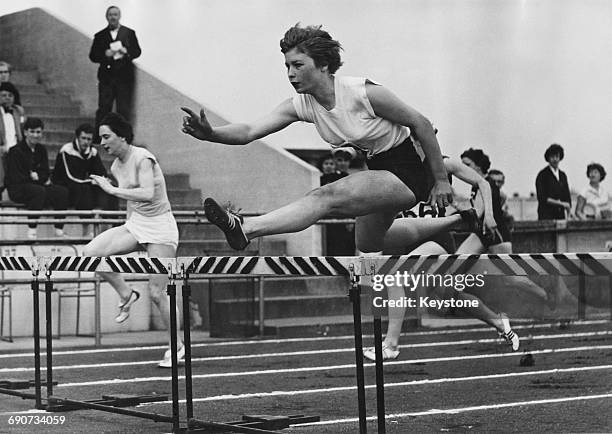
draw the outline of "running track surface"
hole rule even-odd
[[[518,326],[516,330],[523,340],[520,353],[512,353],[508,345],[500,342],[492,329],[475,327],[417,331],[403,335],[400,359],[385,365],[387,433],[464,431],[545,432],[612,432],[612,323],[606,320],[593,320],[561,326],[557,323]],[[293,414],[320,415],[321,424],[295,427],[280,432],[297,433],[358,433],[353,336],[322,338],[194,343],[193,350],[195,417],[220,422],[238,420],[244,414],[288,415]],[[54,379],[60,383],[55,390],[56,396],[74,399],[99,399],[102,394],[122,393],[139,394],[170,393],[170,372],[156,367],[164,347],[135,347],[123,348],[59,350],[54,353]],[[40,414],[32,409],[34,402],[0,394],[0,432],[171,432],[170,424],[90,410],[60,413],[67,418],[63,426],[8,425],[9,416]],[[33,379],[33,358],[30,352],[0,354],[0,378]],[[366,375],[369,432],[376,432],[374,364],[367,364]],[[138,409],[171,415],[171,403],[142,404]],[[523,349],[534,355],[535,365],[528,367],[518,366]],[[371,344],[371,337],[366,337],[365,344]],[[186,410],[181,402],[182,419]]]

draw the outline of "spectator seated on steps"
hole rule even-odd
[[[77,210],[90,210],[94,209],[113,210],[118,210],[118,199],[106,193],[99,187],[93,184],[90,175],[96,175],[104,177],[108,176],[98,151],[92,144],[95,131],[92,125],[86,123],[78,126],[75,131],[75,138],[70,142],[63,145],[57,156],[51,180],[53,184],[63,186],[68,189],[68,205]]]
[[[27,210],[38,211],[50,206],[56,210],[66,210],[68,202],[68,191],[65,187],[51,184],[49,177],[49,166],[47,150],[41,143],[43,134],[44,125],[41,119],[32,117],[26,120],[23,127],[24,139],[10,149],[7,155],[7,168],[5,183],[10,199],[17,203],[25,204]],[[36,223],[29,223],[28,238],[32,239],[36,238]],[[63,224],[55,224],[56,236],[63,236]]]

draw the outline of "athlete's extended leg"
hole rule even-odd
[[[447,217],[437,218],[403,218],[395,219],[393,223],[387,232],[384,241],[385,249],[393,249],[400,248],[412,245],[422,240],[430,238],[438,233],[455,229],[459,229],[465,225],[464,220],[460,214],[454,214]]]
[[[126,254],[137,250],[139,246],[137,241],[131,233],[123,226],[119,226],[108,230],[100,234],[87,244],[83,253],[84,256],[106,256]],[[130,306],[139,298],[139,294],[128,286],[120,273],[106,272],[97,273],[112,286],[118,294],[121,300],[119,313],[115,320],[118,322],[123,322],[128,318]]]
[[[361,171],[334,182],[313,190],[301,199],[264,215],[244,220],[244,231],[249,239],[260,236],[273,234],[295,232],[305,229],[330,214],[349,217],[358,216],[382,212],[397,212],[403,209],[411,208],[416,203],[416,199],[412,191],[393,174],[386,171]]]
[[[345,178],[313,190],[299,200],[264,215],[247,219],[243,222],[238,217],[228,213],[211,198],[205,200],[204,207],[208,220],[215,224],[225,233],[228,243],[235,249],[240,250],[245,248],[250,239],[261,236],[283,233],[289,233],[303,230],[330,214],[349,217],[362,216],[379,212],[395,214],[401,210],[411,208],[416,202],[416,198],[412,191],[392,173],[384,170],[373,170],[354,173]]]

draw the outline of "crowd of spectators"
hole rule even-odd
[[[612,195],[602,182],[606,177],[606,170],[602,164],[593,162],[586,166],[587,185],[581,188],[573,188],[577,193],[575,203],[573,205],[569,181],[564,171],[560,169],[560,164],[565,155],[563,147],[555,142],[544,151],[544,159],[548,164],[535,177],[536,194],[538,202],[537,215],[538,220],[561,220],[572,219],[583,220],[612,219]],[[340,147],[320,158],[318,166],[321,171],[321,186],[347,176],[351,163],[358,159],[358,152],[354,148]],[[508,201],[508,195],[502,190],[506,180],[505,173],[498,169],[491,168],[483,174],[489,182],[493,191],[498,192],[502,215],[505,226],[512,230],[514,221]],[[328,227],[326,238],[327,254],[348,254],[351,247],[347,240],[355,232],[348,232],[351,226],[332,225]],[[410,210],[407,215],[418,215]]]
[[[107,26],[95,34],[89,56],[91,61],[99,64],[97,76],[99,100],[95,127],[89,124],[82,124],[77,127],[72,141],[63,145],[57,154],[53,169],[50,165],[47,148],[44,144],[44,123],[40,118],[29,116],[21,103],[21,96],[15,84],[11,82],[12,64],[0,60],[0,200],[8,198],[14,203],[23,205],[26,210],[37,211],[45,209],[64,210],[71,208],[78,210],[90,210],[95,209],[118,210],[118,198],[108,195],[92,182],[89,175],[108,176],[107,171],[95,146],[100,119],[114,109],[129,120],[132,110],[134,75],[132,60],[140,56],[141,51],[135,31],[120,24],[121,12],[117,6],[111,6],[106,11]],[[37,236],[37,225],[33,220],[29,225],[27,237],[34,240]],[[55,224],[56,235],[62,237],[64,233],[62,224]]]

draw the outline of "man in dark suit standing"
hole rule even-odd
[[[565,220],[571,209],[571,199],[567,177],[565,173],[559,169],[559,163],[564,157],[564,150],[559,144],[552,144],[546,151],[544,156],[549,165],[538,173],[536,180],[536,188],[538,203],[538,220]]]
[[[135,31],[127,27],[120,25],[121,12],[117,6],[111,6],[106,10],[107,27],[95,34],[89,57],[92,62],[100,64],[97,75],[98,79],[99,100],[96,115],[96,137],[100,120],[113,109],[113,102],[116,102],[116,111],[127,119],[131,118],[132,101],[134,85],[134,66],[132,61],[141,55],[141,51]]]

